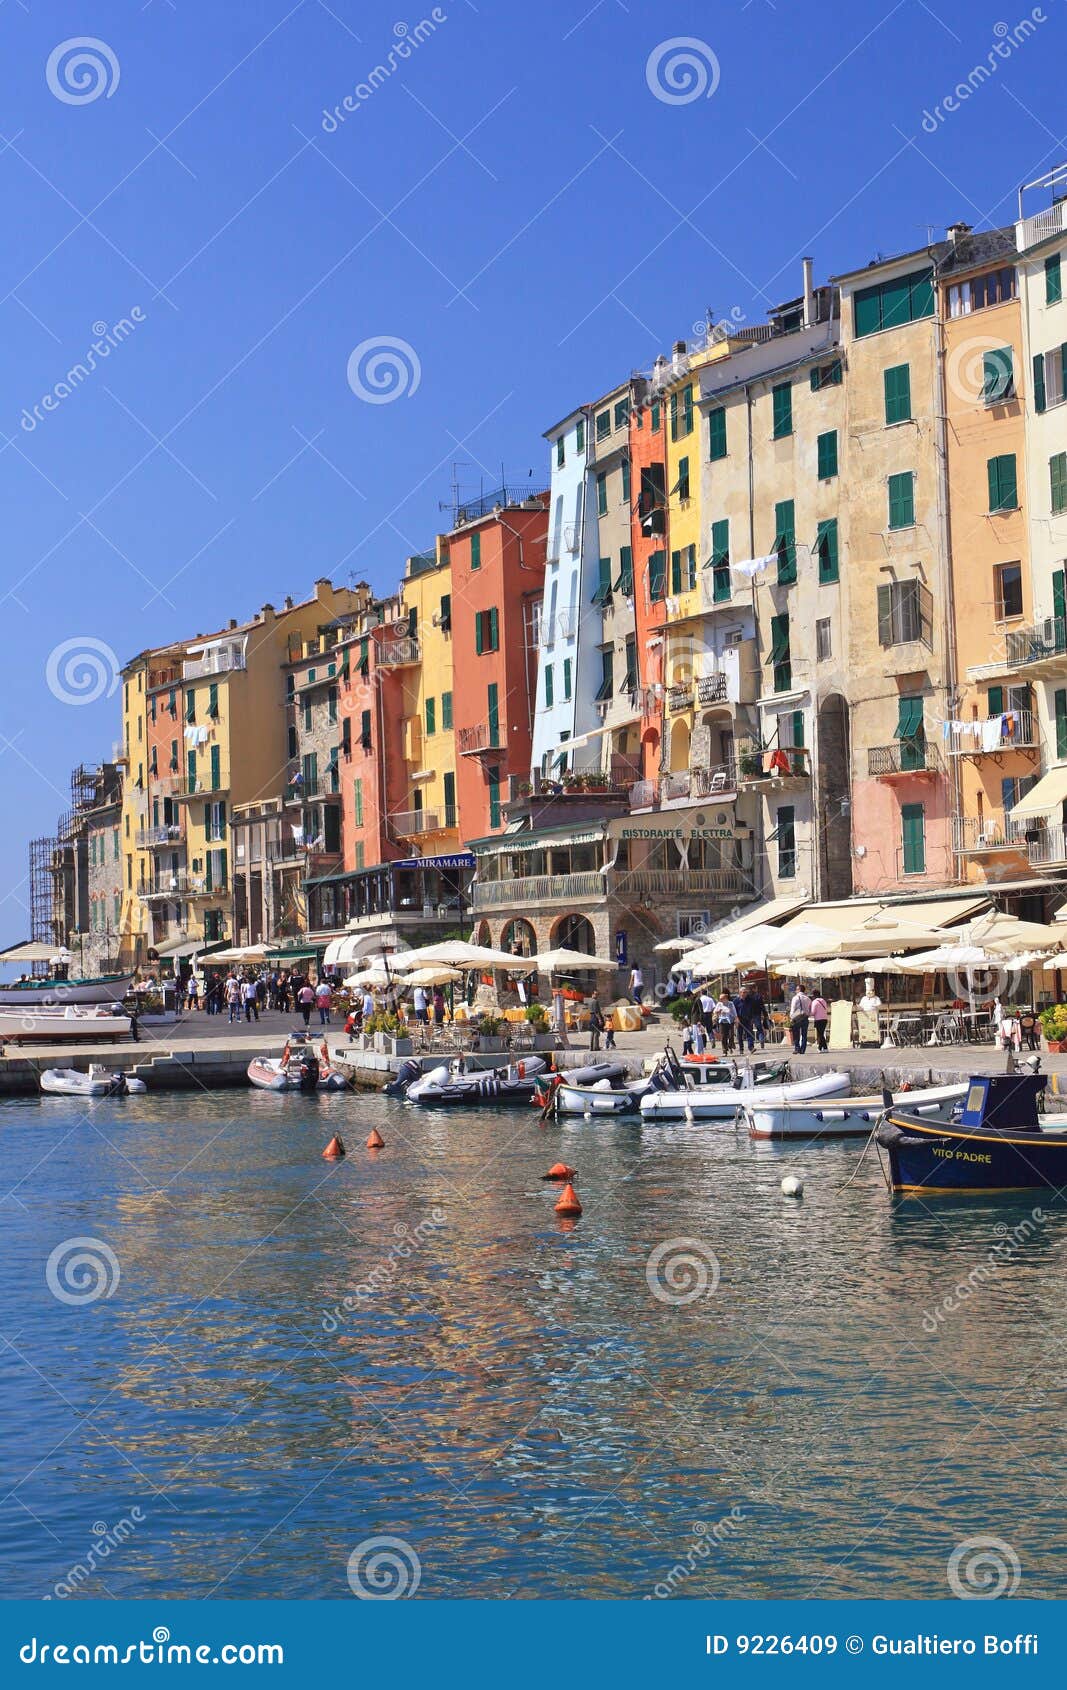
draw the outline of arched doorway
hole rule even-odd
[[[684,720],[677,720],[672,725],[670,733],[669,772],[674,773],[683,772],[689,769],[691,734],[689,724]]]
[[[501,950],[527,959],[536,954],[537,947],[535,931],[531,923],[523,918],[514,918],[505,925],[501,937]]]
[[[834,693],[821,700],[818,709],[818,782],[816,802],[821,813],[819,896],[826,900],[848,899],[853,894],[849,706],[844,696]]]
[[[489,923],[483,920],[477,923],[474,932],[473,943],[487,947],[492,945]]]
[[[551,949],[564,948],[582,952],[588,955],[595,955],[595,932],[588,919],[578,914],[568,914],[559,919],[552,930]]]

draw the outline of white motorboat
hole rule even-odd
[[[40,1076],[40,1086],[43,1093],[93,1098],[122,1096],[145,1092],[147,1088],[144,1081],[119,1071],[109,1070],[97,1064],[90,1064],[88,1071],[56,1068],[44,1070]]]
[[[428,1071],[407,1084],[404,1095],[409,1102],[425,1105],[444,1105],[458,1103],[530,1102],[547,1067],[544,1057],[530,1056],[496,1069],[467,1069],[461,1056]]]
[[[851,1075],[844,1071],[830,1071],[780,1086],[744,1084],[737,1086],[706,1085],[690,1089],[648,1092],[640,1099],[640,1112],[644,1120],[687,1120],[706,1119],[733,1120],[740,1110],[756,1107],[772,1108],[784,1103],[798,1102],[847,1095],[851,1084]],[[738,1077],[744,1083],[749,1076],[743,1069]]]
[[[346,1078],[330,1064],[328,1049],[325,1040],[317,1054],[309,1040],[292,1035],[278,1058],[256,1057],[248,1064],[247,1075],[250,1083],[257,1088],[278,1092],[293,1091],[341,1090],[347,1088]]]
[[[88,1039],[125,1037],[130,1033],[130,1017],[116,1008],[102,1004],[95,1008],[91,1006],[39,1007],[28,1005],[20,1009],[0,1008],[0,1044],[38,1041],[48,1043],[80,1042]]]
[[[745,1109],[750,1136],[759,1139],[808,1139],[820,1137],[868,1137],[881,1118],[887,1104],[881,1093],[827,1101],[811,1100],[767,1105],[761,1100]],[[965,1097],[968,1087],[967,1082],[894,1094],[893,1103],[932,1121],[950,1121],[956,1108]]]
[[[97,1004],[112,1005],[120,1004],[132,985],[134,977],[131,973],[82,979],[36,979],[0,985],[0,1008],[20,1008],[55,1006],[61,1009],[73,1005]]]

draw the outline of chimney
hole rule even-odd
[[[815,317],[815,308],[813,278],[813,257],[807,256],[802,259],[803,279],[803,326],[808,329],[814,325]]]
[[[228,626],[232,630],[237,628],[238,625],[236,617],[230,618]]]
[[[673,345],[672,368],[674,376],[682,376],[688,371],[689,363],[687,344],[685,340],[676,340]]]
[[[283,604],[284,609],[287,611],[292,609],[294,605],[294,601],[292,595],[286,595]]]
[[[273,619],[275,613],[273,604],[268,602],[262,608],[260,614],[261,619],[265,622]]]
[[[971,232],[972,225],[962,222],[957,222],[947,228],[947,237],[955,247]]]

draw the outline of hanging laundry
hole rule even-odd
[[[763,556],[741,561],[732,562],[730,567],[735,572],[749,579],[753,578],[769,567],[777,562],[777,553],[772,553]]]
[[[991,717],[981,724],[981,745],[983,750],[989,752],[998,750],[1002,744],[1003,734],[1003,717]]]

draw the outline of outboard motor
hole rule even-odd
[[[408,1086],[420,1077],[422,1071],[420,1062],[413,1058],[408,1057],[402,1062],[396,1074],[383,1088],[384,1094],[390,1096],[403,1096]]]
[[[305,1054],[301,1055],[299,1067],[299,1090],[304,1091],[311,1091],[317,1089],[320,1073],[320,1066],[317,1056],[310,1050]]]

